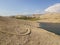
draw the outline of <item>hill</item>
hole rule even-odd
[[[33,21],[32,23],[32,21],[24,20],[19,20],[14,18],[4,17],[0,17],[0,45],[60,45],[60,36],[51,32],[50,32],[38,27],[37,23],[38,25],[38,23]]]
[[[44,18],[51,19],[58,19],[59,18],[60,20],[60,13],[45,13],[43,16],[42,14],[40,18]]]

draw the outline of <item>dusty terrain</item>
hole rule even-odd
[[[59,27],[60,27],[60,25],[58,27],[56,26],[57,24],[55,25],[54,23],[53,25],[49,24],[48,23],[46,24],[46,23],[43,23],[43,24],[41,22],[47,22],[47,21],[39,20],[39,21],[18,20],[19,19],[9,18],[9,17],[0,17],[0,45],[60,45],[60,35],[58,35],[58,32],[57,33],[56,32],[54,32],[52,30],[54,30],[54,29],[51,29],[51,27],[55,28],[60,30],[60,28]],[[51,31],[49,31],[47,30],[47,27],[50,29],[51,29]],[[48,27],[49,25],[50,27]],[[58,22],[60,23],[59,21]],[[45,26],[47,26],[45,27]],[[50,22],[51,23],[51,22]],[[48,25],[47,24],[48,24]],[[43,25],[43,26],[42,26]],[[54,26],[55,26],[55,27]],[[46,28],[46,29],[45,29]],[[55,31],[56,31],[56,30]]]

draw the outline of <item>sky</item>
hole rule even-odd
[[[7,15],[7,16],[10,15],[14,15],[25,14],[29,14],[40,13],[44,13],[44,10],[50,6],[56,4],[56,3],[60,3],[60,0],[0,0],[0,15],[4,16]]]

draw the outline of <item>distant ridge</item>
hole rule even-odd
[[[47,19],[45,18],[50,19],[54,19],[59,18],[60,20],[60,13],[46,13],[42,15],[41,14],[40,18],[44,18]]]

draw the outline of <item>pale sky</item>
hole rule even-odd
[[[27,14],[40,13],[44,13],[44,10],[50,6],[57,3],[60,3],[60,0],[0,0],[0,15],[5,15],[3,16],[7,15],[11,15],[22,14]]]

